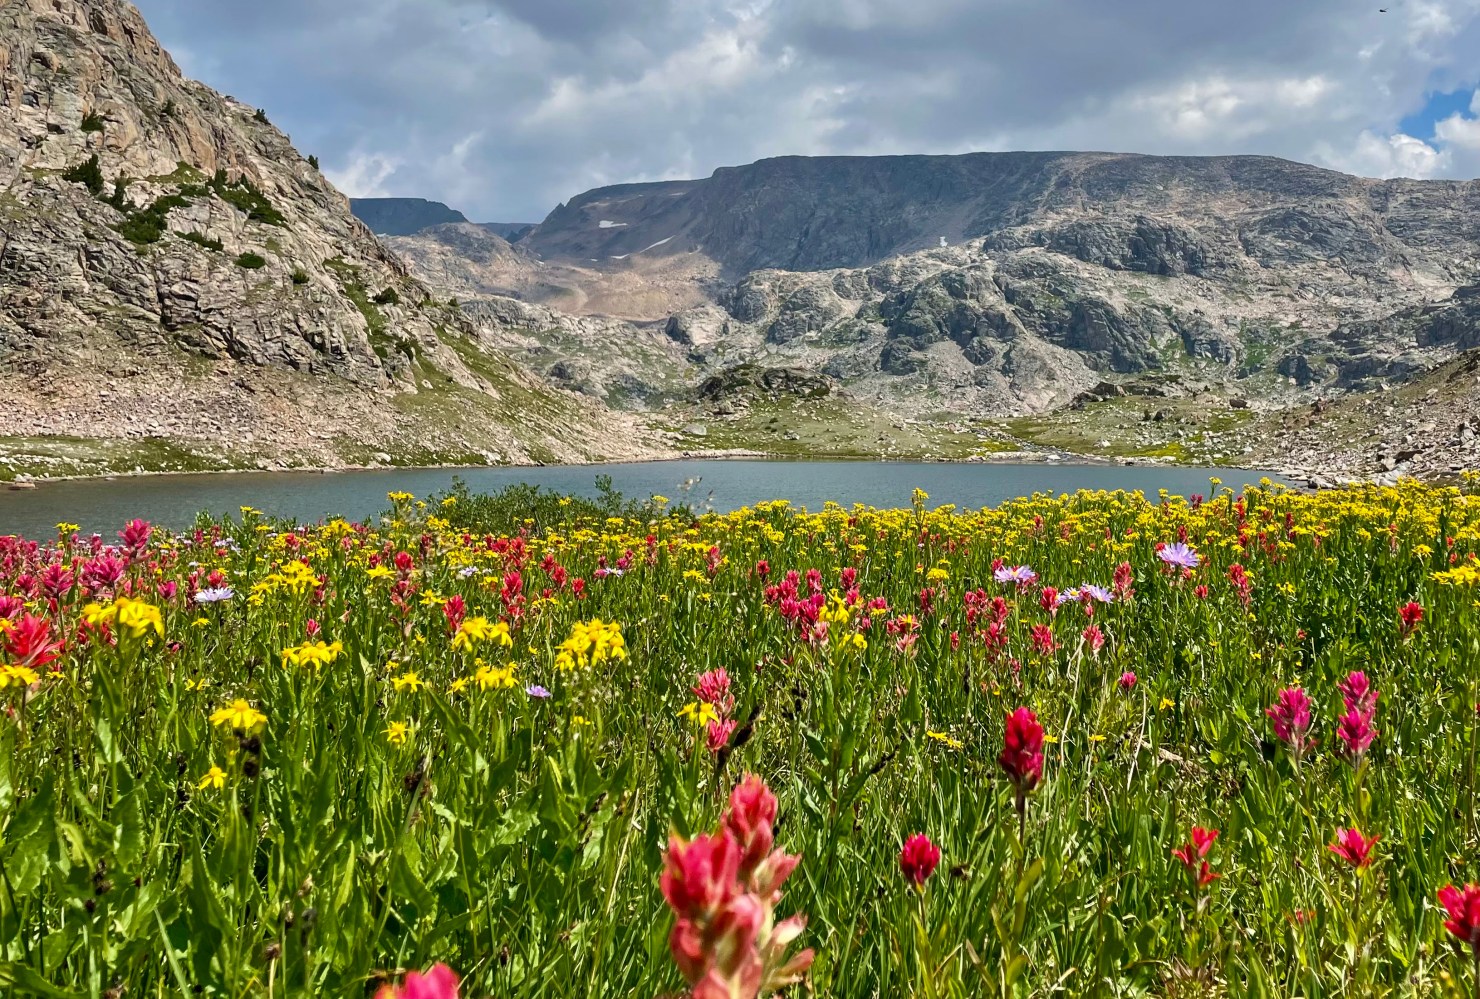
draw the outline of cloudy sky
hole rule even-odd
[[[350,195],[420,196],[445,201],[479,221],[537,221],[561,200],[604,183],[706,176],[715,168],[782,154],[865,154],[1022,149],[1086,149],[1186,154],[1261,153],[1280,155],[1371,176],[1480,177],[1480,0],[1385,0],[1315,0],[250,0],[134,0],[187,74],[260,107]]]

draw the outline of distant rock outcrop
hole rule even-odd
[[[431,226],[452,223],[465,223],[469,221],[462,213],[442,203],[419,198],[350,198],[351,211],[377,235],[409,235]]]

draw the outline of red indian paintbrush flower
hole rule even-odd
[[[722,717],[727,717],[734,707],[735,700],[731,690],[731,681],[727,671],[722,667],[701,674],[692,689],[695,696],[701,701],[711,704]]]
[[[733,789],[730,799],[730,809],[724,819],[723,827],[733,838],[741,852],[737,875],[742,880],[747,880],[770,853],[774,842],[772,826],[778,811],[777,799],[761,777],[752,774],[747,776]]]
[[[1328,849],[1356,869],[1368,868],[1372,860],[1371,851],[1381,837],[1376,835],[1366,839],[1356,827],[1337,830],[1335,841],[1328,845]]]
[[[400,986],[384,985],[376,994],[376,999],[458,999],[459,982],[455,973],[445,964],[437,963],[424,974],[416,971],[408,973]]]
[[[1173,850],[1172,855],[1184,865],[1197,888],[1205,887],[1222,876],[1212,870],[1205,858],[1219,835],[1219,830],[1195,826],[1191,831],[1191,842]]]
[[[689,843],[672,836],[660,885],[677,918],[670,937],[670,950],[676,965],[693,988],[692,999],[756,999],[801,980],[815,954],[809,949],[788,957],[786,952],[805,927],[805,917],[799,915],[777,922],[773,916],[782,885],[801,858],[773,849],[777,800],[761,778],[748,774],[732,792],[729,808],[713,835],[700,835]]]
[[[1461,943],[1468,945],[1476,960],[1480,960],[1480,885],[1466,884],[1462,889],[1451,885],[1441,888],[1437,894],[1438,900],[1444,907],[1449,918],[1444,923],[1445,928]]]
[[[1338,718],[1337,736],[1343,743],[1346,753],[1354,762],[1359,761],[1378,733],[1372,726],[1372,715],[1352,709]]]
[[[717,754],[727,745],[737,726],[737,722],[731,718],[726,720],[709,722],[706,732],[706,747],[712,753]]]
[[[1367,712],[1375,709],[1379,694],[1373,687],[1363,671],[1353,671],[1338,684],[1347,709]]]
[[[1379,695],[1363,672],[1354,671],[1338,685],[1343,695],[1346,712],[1338,718],[1337,737],[1343,743],[1345,756],[1354,766],[1358,765],[1378,733],[1373,724]]]
[[[899,858],[900,868],[906,879],[918,887],[923,887],[925,882],[934,872],[941,858],[941,852],[924,833],[910,836],[904,843]]]
[[[14,621],[2,632],[5,652],[20,666],[37,667],[45,665],[58,658],[64,644],[60,641],[51,641],[50,624],[46,618],[23,613],[18,621]]]
[[[1288,745],[1297,765],[1303,757],[1316,743],[1308,735],[1311,724],[1310,701],[1303,688],[1285,688],[1279,692],[1276,703],[1265,711],[1272,721],[1276,736]]]
[[[1400,633],[1404,638],[1408,637],[1414,632],[1424,616],[1424,608],[1416,602],[1411,601],[1399,607]]]
[[[1041,779],[1044,762],[1044,732],[1033,711],[1026,707],[1020,707],[1007,716],[1003,750],[998,759],[999,764],[1009,777],[1016,791],[1017,811],[1023,812],[1026,805],[1026,795],[1034,789]]]
[[[709,917],[729,900],[738,889],[735,883],[741,853],[730,834],[723,830],[713,835],[700,834],[687,843],[675,837],[671,838],[660,885],[663,895],[672,909],[681,916],[689,918]]]

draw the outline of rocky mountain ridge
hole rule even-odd
[[[438,285],[468,295],[505,294],[646,329],[657,322],[684,351],[692,385],[740,362],[824,372],[851,396],[906,418],[1014,418],[1056,411],[1100,382],[1164,376],[1203,385],[1225,405],[1236,398],[1258,410],[1303,404],[1325,393],[1375,389],[1442,364],[1476,339],[1466,289],[1480,281],[1480,181],[1370,180],[1268,157],[1161,157],[1096,153],[997,153],[942,157],[786,157],[717,172],[706,180],[623,185],[587,192],[562,205],[518,244],[518,256],[485,256],[473,281],[446,264],[457,250],[417,235],[397,242],[397,250]],[[426,267],[441,252],[436,274]]]
[[[350,198],[351,212],[379,236],[407,236],[441,225],[472,224],[505,240],[516,241],[534,228],[534,223],[487,222],[471,223],[463,213],[440,202],[416,198],[380,197]]]
[[[208,455],[202,464],[336,464],[413,454],[418,460],[571,460],[648,452],[621,434],[606,434],[601,406],[551,387],[498,354],[476,323],[431,295],[350,211],[346,200],[268,119],[267,115],[184,77],[133,7],[121,0],[5,0],[0,5],[0,392],[9,402],[0,451],[47,452],[47,438],[103,439],[124,464],[142,440],[154,448]]]
[[[372,198],[349,198],[351,212],[379,236],[408,235],[429,227],[442,224],[468,223],[468,219],[463,213],[441,202],[418,198],[372,197]]]

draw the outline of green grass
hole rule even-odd
[[[37,478],[121,474],[137,471],[154,472],[188,472],[221,471],[249,466],[242,459],[206,442],[190,445],[166,439],[119,440],[50,435],[25,437],[0,436],[0,481],[12,481],[21,476]]]
[[[796,945],[817,951],[807,983],[785,994],[864,999],[886,996],[1463,996],[1473,989],[1471,958],[1449,939],[1436,891],[1480,879],[1474,770],[1480,585],[1440,574],[1480,562],[1480,497],[1415,485],[1309,493],[1216,490],[1205,503],[1114,492],[1025,497],[985,511],[834,509],[806,516],[781,503],[697,518],[644,497],[565,500],[527,488],[484,499],[459,488],[420,505],[405,495],[371,525],[198,521],[199,536],[162,531],[101,561],[82,537],[0,565],[13,659],[36,662],[34,681],[8,664],[0,742],[0,986],[17,996],[126,995],[367,996],[405,971],[447,961],[468,997],[678,996],[687,988],[668,946],[675,922],[659,882],[698,834],[714,832],[736,785],[753,773],[775,793],[775,809],[727,834],[760,827],[798,864],[776,895],[736,903],[807,918]],[[1360,669],[1377,692],[1374,743],[1358,758],[1342,752],[1340,683]],[[1030,710],[1044,737],[1032,787],[1016,787],[1002,763],[1007,713]],[[1295,685],[1308,694],[1315,747],[1298,760],[1265,711]],[[918,889],[900,871],[901,843],[924,833],[942,855]],[[1219,831],[1203,858],[1216,878],[1199,885],[1174,855],[1197,826]],[[1368,866],[1356,871],[1327,847],[1345,827],[1380,837]],[[1055,603],[1047,589],[1120,578],[1112,603]],[[710,710],[738,724],[711,749],[694,688],[718,689]],[[1187,575],[1165,568],[1157,546],[1184,538],[1202,557]],[[998,564],[1033,566],[1040,582],[1024,589],[993,581]],[[616,629],[623,654],[598,655],[579,635]],[[813,571],[826,608],[817,628],[803,607]],[[218,604],[191,600],[208,583],[234,591]],[[1423,621],[1405,630],[1398,609],[1413,600]],[[31,599],[37,577],[57,596]]]

